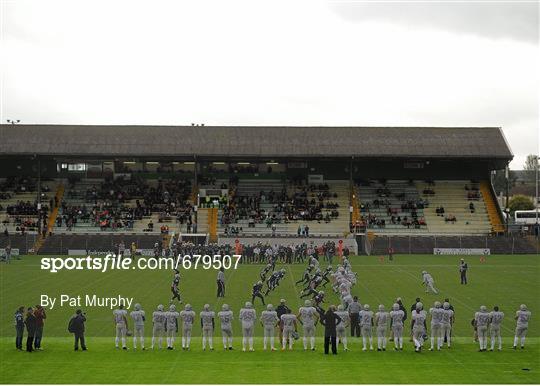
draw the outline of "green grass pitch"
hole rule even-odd
[[[437,352],[414,353],[412,344],[406,340],[404,351],[362,352],[359,338],[349,339],[349,352],[340,351],[338,356],[325,356],[322,352],[322,328],[318,327],[317,352],[304,352],[301,340],[297,341],[292,352],[264,352],[262,348],[261,327],[257,327],[256,352],[241,352],[240,325],[235,321],[235,351],[222,351],[220,331],[217,327],[214,339],[215,352],[202,352],[199,323],[195,324],[191,352],[178,351],[181,340],[177,338],[175,351],[119,351],[114,348],[114,331],[111,310],[99,308],[87,309],[87,352],[73,352],[72,337],[65,328],[75,308],[63,307],[48,311],[41,352],[29,353],[16,351],[14,345],[13,313],[19,305],[36,305],[41,294],[53,296],[95,294],[99,296],[130,296],[141,304],[149,316],[159,303],[168,304],[172,271],[131,271],[102,273],[86,271],[45,272],[39,269],[39,256],[28,256],[9,265],[0,265],[0,382],[5,383],[540,383],[540,262],[537,256],[490,256],[484,264],[476,257],[469,257],[469,286],[459,285],[458,258],[450,256],[409,255],[397,256],[393,262],[381,262],[377,256],[356,256],[351,258],[353,269],[358,273],[359,283],[352,289],[362,303],[369,303],[374,310],[381,303],[389,308],[396,296],[401,296],[408,308],[419,295],[427,308],[436,300],[449,297],[456,310],[455,343],[452,348]],[[502,352],[477,352],[479,346],[473,342],[470,319],[481,304],[488,306],[499,305],[506,315],[503,325],[504,345]],[[215,271],[198,270],[182,271],[181,290],[183,297],[198,313],[205,302],[218,311],[224,302],[215,298]],[[237,316],[239,308],[249,297],[252,283],[257,279],[260,265],[240,265],[237,270],[227,272],[227,294],[225,299]],[[280,287],[266,299],[277,306],[280,298],[285,298],[294,310],[301,304],[294,281],[299,279],[304,266],[286,266],[287,274]],[[526,303],[532,314],[525,350],[511,350],[515,324],[513,317],[520,303]],[[425,295],[420,273],[424,268],[433,274],[440,295]],[[151,323],[146,324],[146,346],[150,345]],[[337,302],[337,297],[332,293],[327,304]],[[256,300],[258,315],[263,308]]]

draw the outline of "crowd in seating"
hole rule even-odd
[[[72,206],[68,205],[64,202],[61,207],[61,214],[58,215],[56,221],[58,227],[65,226],[69,231],[80,222],[90,224],[99,227],[103,230],[109,229],[132,228],[134,220],[136,219],[135,212],[135,208],[129,208],[122,205],[118,206],[114,205],[108,205],[104,202],[97,205],[88,206],[84,205],[78,206]]]
[[[14,203],[7,205],[0,205],[0,211],[5,211],[6,215],[2,222],[4,226],[4,233],[8,233],[8,225],[14,225],[15,231],[24,234],[29,231],[46,232],[50,205],[46,204],[47,194],[51,190],[46,183],[42,182],[40,191],[43,204],[39,205],[37,199],[29,200],[18,200]],[[34,196],[39,187],[35,179],[28,177],[8,177],[0,183],[0,200],[10,200],[20,194],[30,193]]]
[[[272,190],[266,192],[262,191],[253,196],[241,195],[237,194],[235,187],[231,187],[229,205],[223,209],[221,223],[224,225],[237,223],[241,219],[248,220],[248,227],[255,227],[255,224],[265,223],[269,228],[273,224],[286,223],[300,221],[315,221],[328,223],[339,216],[339,204],[331,199],[337,199],[337,194],[330,191],[329,186],[325,184],[315,185],[297,185],[294,192],[290,196],[284,187],[279,193]],[[261,203],[267,203],[273,205],[269,211],[261,208]]]
[[[13,177],[13,176],[5,179],[0,185],[0,192],[9,192],[22,193],[29,192],[31,193],[37,191],[37,184],[35,180],[29,177]],[[49,188],[44,184],[42,184],[41,189],[44,192],[48,192]]]
[[[467,183],[464,187],[464,189],[467,193],[466,194],[467,199],[470,201],[468,207],[469,213],[473,214],[477,211],[473,201],[477,201],[481,199],[479,188],[474,185],[469,186]],[[444,217],[445,223],[454,223],[458,221],[457,217],[453,214],[447,213],[445,212],[445,208],[441,205],[435,209],[437,216]]]
[[[407,199],[407,195],[403,192],[395,192],[386,184],[386,180],[380,180],[379,182],[382,186],[375,189],[376,198],[370,202],[360,202],[360,218],[353,223],[348,224],[351,232],[361,232],[368,228],[385,228],[387,224],[398,225],[408,228],[419,228],[426,225],[426,220],[418,215],[418,211],[428,207],[430,201],[420,197],[413,199]],[[386,217],[373,213],[372,209],[382,209],[386,209]],[[371,185],[371,181],[361,181],[360,184],[367,186]],[[414,181],[409,181],[409,185],[414,185]],[[395,200],[399,201],[399,204],[395,204]]]
[[[88,205],[70,205],[64,201],[61,206],[62,210],[57,219],[57,226],[65,225],[69,231],[80,222],[88,223],[103,230],[129,229],[133,228],[134,222],[146,216],[150,216],[155,212],[159,213],[159,222],[172,221],[177,221],[182,224],[192,222],[193,207],[188,201],[191,190],[191,181],[182,179],[175,179],[159,180],[156,187],[150,186],[143,178],[136,178],[129,180],[119,178],[115,180],[107,179],[99,187],[93,186],[83,194]],[[76,196],[75,185],[73,181],[68,194],[68,199]],[[135,198],[135,205],[131,206],[126,203]]]

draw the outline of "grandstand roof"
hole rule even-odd
[[[500,128],[492,127],[352,127],[242,126],[144,126],[32,125],[18,124],[14,125],[0,125],[0,154],[13,155],[33,154],[48,155],[92,156],[225,156],[248,157],[347,157],[351,156],[360,157],[485,158],[511,159],[513,156]]]

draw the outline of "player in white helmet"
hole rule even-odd
[[[403,310],[401,310],[398,303],[394,303],[392,307],[392,311],[390,311],[390,316],[392,323],[392,332],[394,339],[395,350],[403,350],[403,321],[405,314]]]
[[[442,326],[442,337],[446,336],[447,340],[447,347],[450,348],[451,346],[451,335],[454,316],[454,311],[450,308],[450,304],[448,301],[443,303]]]
[[[434,294],[438,294],[438,290],[435,287],[433,278],[427,271],[423,271],[422,274],[422,284],[426,286],[426,293],[430,292]]]
[[[232,321],[234,318],[233,313],[230,309],[228,304],[222,304],[222,310],[217,314],[220,319],[222,335],[223,342],[223,346],[225,350],[230,349],[228,350],[233,350],[232,343],[233,338],[232,325]]]
[[[443,318],[444,310],[440,302],[436,301],[434,304],[434,307],[429,310],[431,317],[431,344],[430,351],[434,350],[435,339],[438,346],[436,346],[437,350],[440,350],[443,344]]]
[[[203,350],[207,350],[206,349],[207,340],[210,350],[213,350],[213,336],[215,324],[214,317],[215,319],[215,312],[211,310],[209,304],[204,304],[202,312],[201,310],[200,314],[202,333],[202,344]]]
[[[315,349],[315,328],[317,321],[319,317],[318,313],[315,307],[313,307],[310,300],[306,300],[303,307],[300,307],[297,317],[300,322],[303,326],[303,334],[304,332],[303,340],[304,350],[307,350],[308,344],[308,337],[310,341],[310,347],[313,352]]]
[[[516,349],[518,344],[519,339],[521,339],[521,347],[523,350],[528,327],[528,323],[531,317],[531,312],[527,308],[525,304],[522,304],[517,312],[515,317],[516,323],[516,327],[513,348]]]
[[[363,343],[363,351],[366,351],[366,346],[367,340],[369,340],[370,350],[373,350],[372,334],[373,320],[373,313],[370,309],[370,306],[366,303],[363,308],[359,313],[360,324]]]
[[[153,312],[152,316],[153,328],[152,344],[151,348],[154,349],[156,341],[156,337],[158,340],[158,348],[161,349],[162,347],[162,339],[165,332],[166,318],[163,305],[158,305],[157,310]]]
[[[490,315],[486,307],[482,305],[479,310],[479,311],[475,313],[474,319],[475,319],[480,349],[479,351],[487,351],[487,344],[488,328],[490,320]]]
[[[246,302],[244,308],[241,309],[239,313],[239,318],[242,323],[242,328],[243,338],[242,342],[243,346],[243,351],[246,351],[246,346],[249,344],[250,351],[254,351],[253,344],[254,325],[256,318],[256,312],[251,302]]]
[[[413,340],[415,345],[415,351],[420,352],[422,348],[424,341],[424,337],[426,333],[426,320],[427,316],[426,313],[423,309],[423,304],[420,302],[418,302],[415,309],[412,313],[411,317],[412,319],[411,323],[412,323]]]
[[[385,309],[384,305],[379,305],[378,311],[375,315],[375,322],[377,334],[377,341],[378,351],[386,351],[386,338],[389,314]]]
[[[182,350],[190,350],[190,345],[191,340],[193,325],[195,320],[196,314],[192,309],[192,307],[190,304],[186,304],[183,311],[181,311],[179,315],[182,322]]]
[[[291,309],[287,309],[285,313],[280,316],[283,327],[282,350],[285,350],[286,346],[287,340],[289,341],[289,350],[293,350],[293,345],[294,339],[293,335],[297,330],[297,319],[296,315],[292,313]]]
[[[499,345],[498,347],[499,351],[503,349],[502,348],[501,325],[504,318],[504,312],[500,311],[498,306],[495,306],[490,314],[490,326],[491,346],[490,351],[494,351],[495,341],[497,337]]]
[[[130,315],[133,321],[134,326],[133,337],[133,348],[136,349],[137,347],[137,339],[139,339],[141,346],[142,350],[145,350],[144,341],[144,332],[145,312],[141,309],[141,305],[137,303],[134,306],[134,311],[131,312]]]
[[[120,304],[118,309],[113,310],[113,320],[115,324],[116,332],[115,345],[118,350],[120,341],[121,340],[123,350],[127,350],[126,341],[126,336],[128,328],[127,312],[124,308],[122,304]]]
[[[167,348],[169,350],[173,350],[176,333],[178,332],[178,320],[179,314],[176,310],[176,306],[172,303],[169,308],[169,311],[165,312],[166,324]]]
[[[347,338],[347,334],[346,332],[350,322],[350,318],[349,314],[345,309],[343,305],[339,305],[335,314],[339,316],[341,320],[336,326],[336,345],[341,341],[343,345],[344,351],[348,351]]]
[[[279,321],[277,314],[272,304],[268,304],[266,310],[261,313],[260,321],[264,331],[263,345],[263,349],[266,350],[267,348],[268,339],[270,342],[270,347],[271,351],[275,351],[274,341],[275,333],[275,329]]]

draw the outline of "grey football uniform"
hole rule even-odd
[[[415,310],[412,314],[413,328],[413,339],[415,339],[419,342],[422,343],[425,332],[425,325],[424,325],[427,316],[425,311],[421,310],[419,312]]]
[[[134,327],[134,331],[136,336],[143,336],[144,334],[144,324],[145,312],[142,310],[135,310],[130,313],[130,315],[133,321]]]
[[[167,337],[174,337],[176,333],[177,329],[177,320],[180,314],[176,311],[167,311],[166,313],[165,311],[166,327]]]
[[[438,292],[436,288],[435,289],[434,281],[433,277],[428,273],[424,273],[426,274],[423,274],[423,283],[425,284],[426,288],[426,292],[430,292],[430,291],[435,294],[439,293]]]
[[[477,330],[477,333],[479,338],[483,338],[487,337],[488,323],[489,325],[490,318],[490,314],[487,312],[481,312],[481,311],[475,313],[475,318]]]
[[[275,328],[277,323],[279,319],[277,316],[277,312],[275,311],[270,311],[266,310],[261,313],[261,317],[260,319],[263,325],[264,331],[264,336],[267,337],[273,337],[275,332]]]
[[[403,325],[404,311],[402,310],[392,310],[394,311],[390,311],[390,316],[392,323],[392,331],[395,339],[400,338],[402,337],[403,333]]]
[[[359,313],[360,323],[362,336],[369,337],[373,336],[372,335],[372,331],[373,311],[361,310]]]
[[[342,338],[346,336],[346,326],[349,322],[350,319],[349,314],[347,311],[336,311],[335,314],[339,316],[341,318],[341,322],[338,323],[336,327],[336,333],[338,338]]]
[[[191,333],[191,332],[196,315],[196,314],[193,310],[187,311],[189,310],[182,310],[179,315],[183,322],[183,326],[182,324],[184,334],[187,332]]]
[[[378,338],[379,337],[384,337],[386,336],[387,328],[388,323],[389,313],[385,311],[380,311],[375,314],[375,315],[377,323],[376,329]]]
[[[300,307],[299,312],[301,321],[303,322],[304,337],[315,337],[315,324],[317,312],[315,308],[311,306],[309,307]]]
[[[113,311],[114,321],[115,319],[116,330],[117,336],[125,336],[126,332],[126,327],[125,318],[127,318],[127,310],[123,309],[116,309]]]
[[[154,311],[152,316],[153,326],[153,332],[154,336],[157,336],[157,334],[162,334],[165,330],[165,323],[166,321],[165,312],[161,311]]]
[[[528,329],[528,323],[530,319],[531,315],[531,312],[527,310],[526,311],[520,310],[515,313],[517,318],[515,334],[518,337],[525,337]]]
[[[499,350],[503,349],[502,348],[501,325],[504,318],[504,313],[500,311],[492,311],[490,314],[490,326],[491,346],[491,350],[493,350],[495,345],[495,341],[498,337],[499,343]]]
[[[490,314],[490,329],[491,335],[492,337],[499,336],[500,334],[500,330],[502,322],[504,318],[504,313],[500,311],[492,311]]]
[[[292,334],[295,330],[295,323],[297,319],[296,315],[292,314],[283,314],[282,316],[281,314],[281,319],[283,326],[283,340],[285,343],[288,338],[292,344]]]
[[[443,321],[445,310],[442,308],[432,308],[428,311],[430,311],[431,317],[431,336],[434,337],[442,337],[443,329]]]
[[[442,318],[442,333],[443,337],[446,336],[447,338],[451,336],[452,322],[454,311],[450,309],[443,309]]]
[[[218,312],[218,317],[220,318],[222,335],[228,337],[232,337],[233,333],[232,332],[232,320],[234,319],[232,311],[228,310],[229,311],[222,311]]]
[[[214,323],[213,325],[215,315],[215,311],[201,311],[200,314],[202,325],[203,336],[209,336],[213,335]]]
[[[249,308],[242,308],[239,314],[239,318],[242,323],[242,328],[244,337],[253,337],[254,331],[254,323],[256,319],[256,313],[255,309]]]

